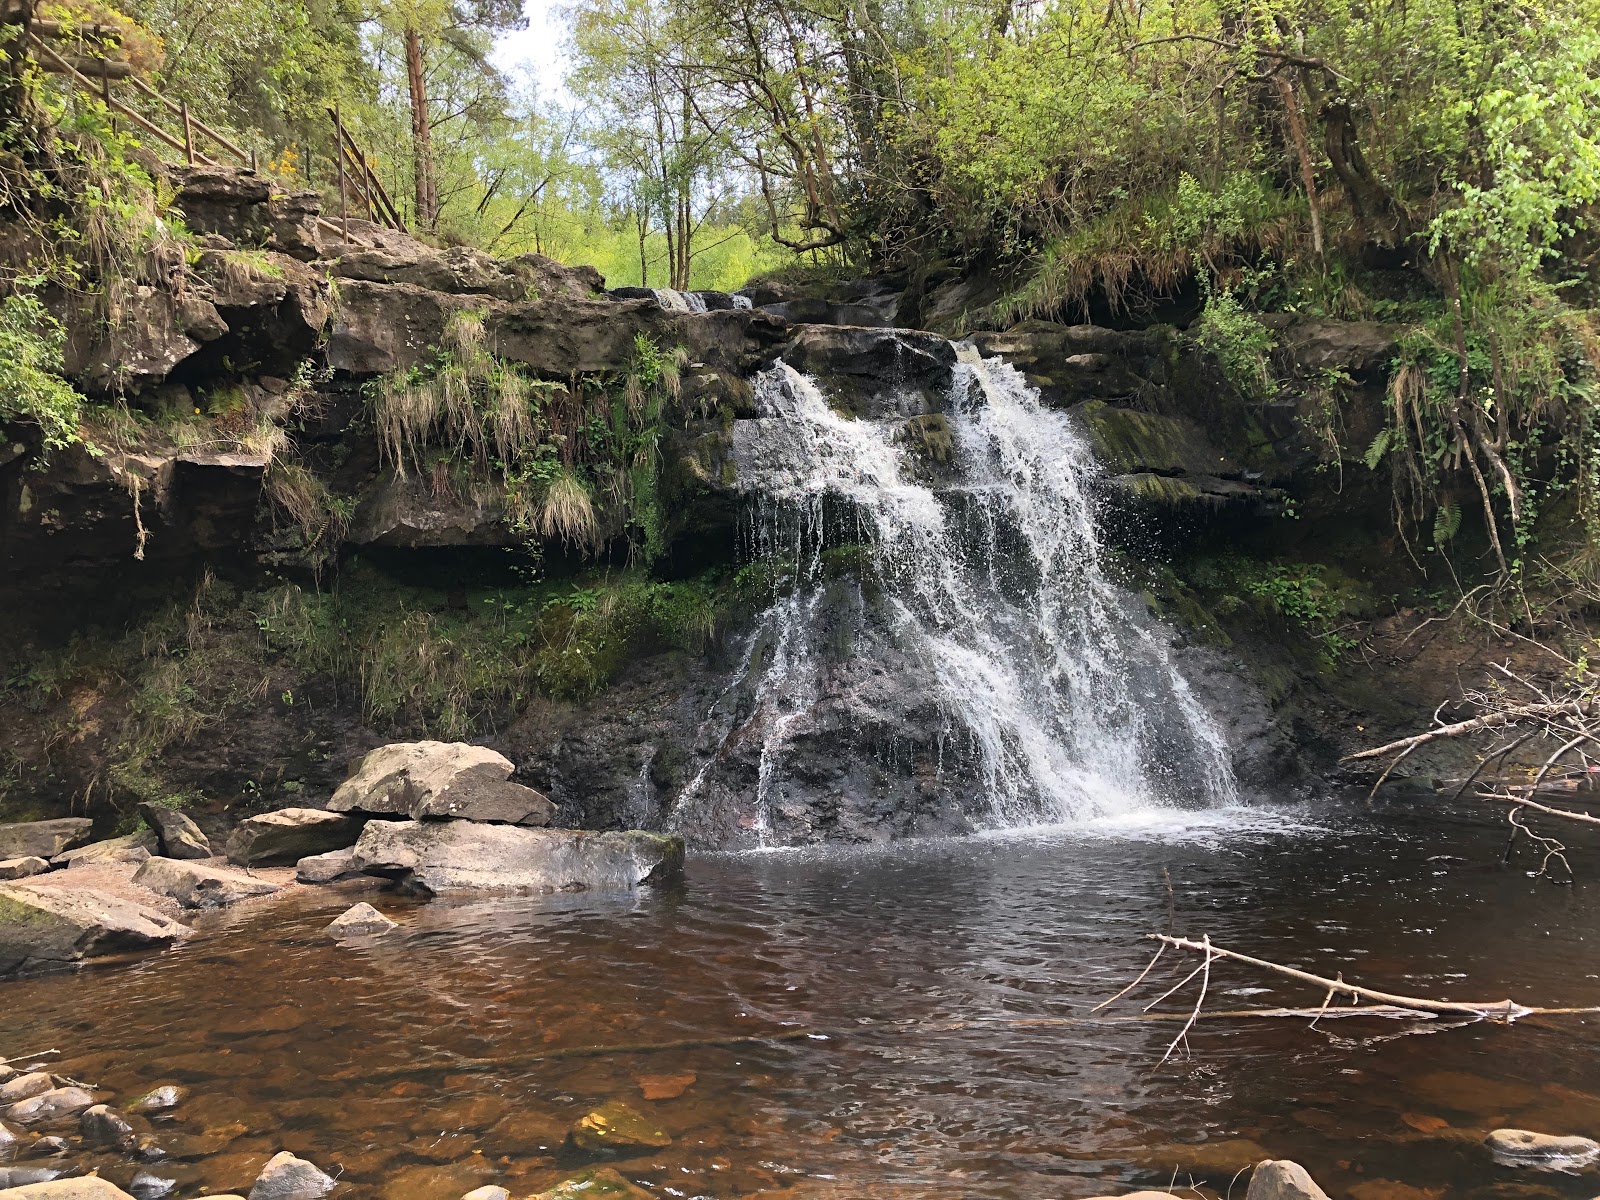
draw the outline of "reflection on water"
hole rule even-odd
[[[1478,1143],[1484,1129],[1508,1122],[1556,1133],[1600,1134],[1600,1047],[1594,1022],[1574,1017],[1410,1036],[1388,1023],[1308,1031],[1304,1022],[1211,1023],[1192,1034],[1193,1057],[1158,1065],[1171,1025],[1023,1025],[1015,1019],[1079,1017],[1131,979],[1149,956],[1143,934],[1167,925],[1169,869],[1180,930],[1263,956],[1415,993],[1600,1005],[1593,890],[1551,887],[1498,865],[1502,827],[1469,815],[1442,819],[1352,809],[1300,814],[1202,814],[873,850],[792,852],[694,859],[683,891],[618,900],[518,898],[416,905],[375,895],[403,931],[368,947],[337,947],[319,931],[352,895],[327,891],[242,916],[189,947],[136,964],[5,984],[5,1051],[66,1047],[61,1071],[129,1096],[159,1083],[182,1083],[195,1093],[156,1135],[184,1160],[159,1165],[185,1192],[243,1190],[268,1154],[286,1147],[341,1175],[344,1195],[448,1200],[492,1180],[523,1196],[570,1173],[560,1145],[566,1126],[602,1101],[625,1097],[673,1136],[673,1145],[618,1161],[623,1172],[663,1196],[1076,1197],[1193,1177],[1224,1191],[1235,1168],[1261,1153],[1302,1160],[1335,1197],[1416,1196],[1377,1185],[1380,1180],[1486,1199],[1514,1180],[1518,1196],[1593,1196],[1596,1183],[1494,1167]],[[1230,967],[1218,968],[1215,995],[1230,1006],[1319,1000]],[[561,1056],[574,1049],[797,1031],[826,1036],[782,1043]],[[645,1101],[640,1077],[694,1075],[679,1098]]]

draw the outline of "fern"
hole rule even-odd
[[[1433,538],[1436,545],[1442,545],[1450,541],[1459,530],[1462,514],[1459,506],[1453,502],[1447,502],[1438,509],[1434,522]]]
[[[1374,438],[1364,456],[1365,465],[1370,470],[1376,470],[1386,455],[1391,445],[1393,431],[1386,426]]]

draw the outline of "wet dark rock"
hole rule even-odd
[[[225,907],[245,898],[269,894],[280,890],[278,885],[237,872],[190,862],[154,857],[144,863],[134,877],[133,882],[176,900],[182,907],[192,909]]]
[[[463,495],[451,491],[441,493],[414,475],[401,479],[390,472],[367,489],[351,523],[347,538],[351,544],[411,549],[456,546],[509,546],[518,544],[519,535],[511,528],[497,492],[474,492]]]
[[[0,1167],[0,1189],[31,1189],[27,1191],[9,1190],[3,1193],[7,1197],[36,1197],[43,1200],[48,1197],[55,1197],[59,1200],[66,1200],[68,1193],[59,1190],[53,1191],[37,1190],[39,1185],[58,1179],[63,1173],[62,1169],[51,1167]],[[94,1200],[100,1200],[101,1196],[110,1197],[113,1193],[92,1193]]]
[[[139,805],[139,812],[159,840],[161,854],[168,859],[207,859],[214,856],[208,838],[188,816],[173,809],[145,802]]]
[[[29,857],[52,859],[73,847],[81,845],[89,839],[93,826],[92,820],[85,818],[63,818],[46,821],[0,825],[0,859],[6,860]]]
[[[26,1148],[27,1157],[45,1157],[58,1156],[67,1152],[72,1148],[72,1144],[65,1138],[55,1135],[40,1136]]]
[[[1600,1143],[1586,1137],[1550,1135],[1527,1130],[1502,1128],[1492,1131],[1484,1140],[1495,1160],[1503,1165],[1557,1171],[1571,1171],[1585,1168],[1600,1161]]]
[[[1305,1168],[1290,1160],[1266,1160],[1259,1163],[1253,1172],[1245,1200],[1329,1200],[1326,1192],[1315,1183]]]
[[[568,1136],[569,1143],[577,1149],[593,1153],[642,1148],[661,1148],[671,1144],[672,1139],[649,1118],[622,1101],[612,1101],[586,1114],[571,1127]]]
[[[783,350],[783,359],[798,371],[814,376],[835,401],[848,407],[853,415],[873,417],[897,415],[912,416],[926,408],[928,396],[939,396],[948,390],[956,357],[954,346],[943,337],[918,331],[823,325],[798,326]]]
[[[299,882],[320,884],[328,883],[357,873],[353,865],[353,847],[302,858],[296,864],[296,877]]]
[[[602,1167],[580,1173],[545,1191],[536,1194],[529,1200],[651,1200],[653,1194],[633,1184],[613,1168]]]
[[[50,864],[43,858],[29,856],[0,861],[0,881],[6,881],[27,878],[46,872],[50,869]]]
[[[148,1092],[133,1101],[128,1107],[128,1111],[136,1113],[154,1113],[167,1111],[179,1105],[189,1094],[187,1089],[177,1085],[163,1085]]]
[[[387,1178],[376,1192],[382,1200],[419,1200],[423,1197],[447,1197],[459,1195],[484,1183],[486,1178],[496,1173],[486,1160],[475,1157],[463,1162],[443,1165],[414,1165],[400,1169]]]
[[[138,1161],[152,1163],[165,1161],[173,1156],[169,1151],[154,1135],[144,1134],[138,1136],[134,1150],[134,1156]]]
[[[250,1190],[248,1200],[319,1200],[333,1189],[335,1181],[312,1164],[287,1152],[280,1152],[267,1163]]]
[[[148,831],[140,832],[95,842],[68,851],[53,858],[50,863],[55,867],[74,867],[116,863],[143,863],[159,845],[154,834]]]
[[[153,1173],[141,1170],[134,1175],[129,1187],[130,1193],[138,1200],[161,1200],[172,1193],[177,1188],[177,1179],[158,1176]]]
[[[40,1124],[75,1116],[96,1103],[93,1095],[82,1088],[74,1086],[58,1087],[10,1106],[5,1112],[6,1119],[21,1125]]]
[[[338,788],[329,803],[329,811],[408,815],[415,819],[452,817],[466,820],[532,826],[548,825],[555,808],[543,794],[509,780],[515,766],[504,756],[485,747],[467,744],[421,741],[382,746],[367,755],[354,775]]]
[[[398,924],[367,903],[360,903],[347,910],[325,928],[325,932],[337,938],[378,936],[398,928]]]
[[[21,970],[34,970],[73,963],[89,957],[164,946],[189,934],[187,927],[154,910],[123,899],[87,889],[68,890],[23,884],[0,886],[0,975]]]
[[[17,1146],[21,1140],[21,1136],[3,1124],[0,1124],[0,1161],[14,1153]]]
[[[288,808],[247,818],[236,827],[226,843],[226,856],[235,864],[247,866],[283,865],[292,864],[307,856],[348,848],[354,844],[362,826],[361,818],[319,809]]]
[[[367,826],[356,846],[355,863],[363,871],[396,876],[431,893],[488,891],[541,892],[594,890],[623,891],[676,878],[682,871],[684,846],[682,838],[638,831],[598,833],[570,830],[542,830],[464,821],[374,821]]]
[[[125,1151],[133,1149],[137,1144],[138,1136],[134,1128],[123,1115],[105,1104],[96,1104],[85,1110],[79,1117],[79,1128],[85,1144],[90,1146],[107,1147]]]
[[[51,1075],[42,1071],[38,1071],[16,1076],[0,1087],[0,1105],[9,1105],[44,1093],[53,1089],[56,1085]]]

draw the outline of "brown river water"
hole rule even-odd
[[[1600,1137],[1600,1021],[1572,1016],[1437,1030],[1385,1021],[1219,1020],[1200,1024],[1185,1055],[1160,1064],[1176,1026],[1160,1023],[1039,1024],[1082,1016],[1137,975],[1150,953],[1143,935],[1168,925],[1168,870],[1177,929],[1248,953],[1412,994],[1600,1006],[1600,845],[1574,852],[1579,884],[1560,888],[1500,863],[1505,825],[1479,813],[1349,805],[1279,812],[1178,814],[1063,831],[862,849],[692,857],[683,887],[621,899],[515,897],[419,903],[386,893],[332,888],[220,918],[188,946],[144,960],[1,984],[0,1055],[59,1046],[59,1071],[128,1099],[158,1084],[180,1083],[193,1094],[153,1131],[174,1156],[149,1168],[186,1195],[246,1189],[269,1154],[287,1148],[340,1177],[339,1196],[448,1200],[490,1181],[527,1196],[587,1161],[561,1148],[565,1128],[602,1102],[625,1099],[672,1136],[672,1145],[613,1160],[626,1176],[661,1197],[971,1197],[1046,1200],[1196,1182],[1223,1196],[1236,1169],[1260,1155],[1299,1159],[1336,1199],[1594,1197],[1600,1177],[1536,1174],[1493,1165],[1479,1139],[1497,1124]],[[1212,978],[1214,1003],[1229,1008],[1322,1000],[1231,965]],[[400,931],[363,945],[335,945],[320,929],[359,897],[401,921]],[[800,1040],[642,1049],[638,1045],[802,1032]],[[78,1160],[125,1184],[132,1164]],[[1170,987],[1192,963],[1155,972]],[[640,1079],[650,1086],[681,1096],[644,1100]]]

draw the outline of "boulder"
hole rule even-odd
[[[172,809],[148,803],[140,803],[139,812],[158,839],[161,854],[168,859],[206,859],[214,856],[208,838],[187,815]]]
[[[329,802],[329,811],[408,815],[414,819],[450,817],[476,821],[537,826],[548,825],[556,807],[541,793],[510,781],[514,766],[508,758],[485,747],[467,744],[421,741],[383,746],[367,754],[356,773],[342,784]]]
[[[130,1111],[137,1113],[150,1113],[167,1111],[175,1107],[188,1096],[187,1090],[177,1085],[165,1085],[154,1089],[137,1098],[129,1107]]]
[[[319,1200],[333,1189],[335,1181],[312,1164],[287,1152],[280,1152],[266,1164],[250,1190],[248,1200]]]
[[[82,1088],[74,1086],[59,1087],[14,1104],[4,1111],[7,1119],[23,1125],[44,1123],[74,1116],[96,1104],[93,1095]]]
[[[1485,1141],[1495,1160],[1503,1165],[1565,1171],[1579,1170],[1600,1161],[1600,1143],[1586,1137],[1549,1135],[1527,1130],[1500,1128],[1488,1134]]]
[[[161,1200],[174,1192],[177,1186],[177,1179],[158,1176],[147,1170],[138,1170],[129,1184],[129,1191],[136,1200]]]
[[[367,903],[359,903],[347,910],[327,926],[324,931],[337,938],[381,935],[397,928],[398,924]]]
[[[174,899],[183,907],[192,909],[223,907],[248,897],[269,894],[279,890],[278,885],[236,872],[195,863],[156,857],[147,860],[133,878],[133,882]]]
[[[120,1200],[128,1200],[125,1194],[107,1182],[91,1176],[64,1180],[58,1178],[64,1173],[60,1168],[46,1167],[12,1167],[0,1169],[0,1194],[8,1200]]]
[[[189,934],[187,927],[157,911],[124,899],[87,889],[67,890],[25,884],[0,886],[0,974],[70,964],[89,957],[167,945]]]
[[[21,1139],[20,1135],[3,1124],[0,1124],[0,1160],[8,1157],[13,1153],[18,1143]]]
[[[574,1148],[592,1153],[641,1148],[660,1148],[670,1145],[672,1139],[646,1116],[621,1101],[611,1101],[581,1118],[569,1130],[568,1141]]]
[[[360,818],[319,809],[288,808],[248,818],[238,825],[228,839],[225,853],[231,862],[247,866],[292,864],[305,857],[350,847],[355,841],[363,823]]]
[[[108,1147],[126,1151],[132,1149],[138,1142],[137,1133],[129,1122],[119,1113],[105,1104],[96,1104],[83,1111],[79,1118],[80,1130],[85,1146]]]
[[[89,818],[63,818],[54,820],[6,825],[0,825],[0,860],[28,857],[52,859],[73,847],[81,845],[88,840],[94,823]]]
[[[460,1200],[510,1200],[510,1193],[508,1189],[494,1185],[486,1185],[475,1189],[463,1195]]]
[[[1305,1168],[1290,1160],[1263,1160],[1255,1167],[1245,1200],[1330,1200],[1326,1192],[1315,1183]]]
[[[957,353],[951,343],[938,335],[910,330],[824,325],[799,325],[783,351],[783,360],[800,372],[816,377],[838,402],[852,404],[856,416],[914,415],[927,407],[927,397],[944,395],[950,384]],[[920,393],[922,399],[908,399]]]
[[[50,870],[50,865],[45,859],[34,856],[28,856],[0,861],[0,881],[15,880],[30,877]]]
[[[7,1106],[54,1089],[56,1084],[48,1072],[36,1071],[14,1077],[0,1088],[0,1105]]]
[[[564,1181],[550,1189],[536,1194],[530,1200],[652,1200],[654,1194],[636,1186],[612,1168],[604,1167],[583,1172]]]
[[[296,878],[300,883],[328,883],[345,876],[356,873],[353,864],[353,847],[317,855],[308,856],[299,860],[296,865]]]
[[[375,821],[367,826],[355,848],[354,863],[360,871],[399,877],[432,893],[484,891],[541,892],[595,890],[622,891],[667,881],[681,874],[685,845],[680,837],[637,831],[600,833],[568,830],[539,830],[466,821],[422,822]]]
[[[58,855],[50,861],[54,867],[90,866],[111,863],[139,863],[147,860],[158,845],[155,835],[147,830],[127,835],[94,842]]]

